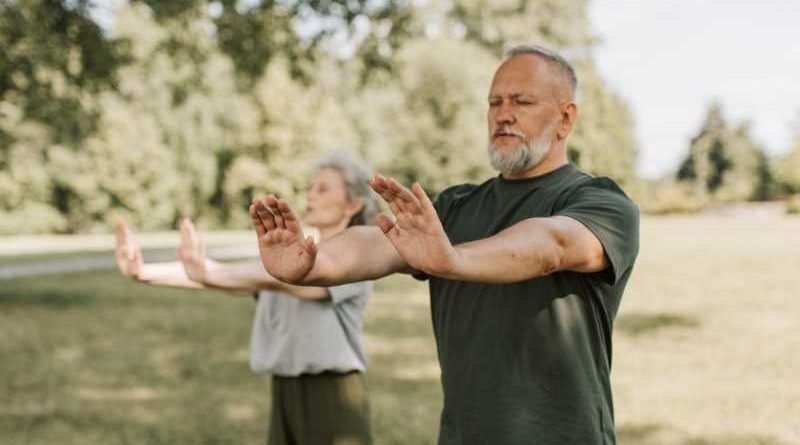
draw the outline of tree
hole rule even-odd
[[[212,5],[216,10],[213,21],[219,46],[233,61],[241,80],[251,84],[259,79],[273,58],[280,57],[287,61],[293,77],[310,78],[317,58],[326,49],[321,47],[332,35],[352,46],[367,71],[391,68],[391,54],[410,36],[413,19],[413,2],[404,0],[389,0],[378,2],[366,0],[297,0],[289,1],[257,0],[250,2],[231,0],[183,0],[166,2],[162,0],[134,0],[148,5],[158,21],[191,20],[198,12]]]
[[[508,45],[534,42],[540,44],[577,53],[587,53],[592,40],[590,36],[586,0],[492,0],[484,1],[462,0],[451,0],[450,16],[455,23],[457,31],[463,31],[467,39],[478,43],[499,57]]]
[[[754,199],[767,196],[771,177],[766,170],[766,156],[753,140],[747,123],[742,123],[731,128],[724,118],[721,103],[714,102],[709,105],[705,119],[697,135],[691,139],[689,153],[681,164],[677,174],[677,180],[693,183],[695,196],[700,202],[734,202]]]
[[[799,113],[794,125],[794,131],[792,148],[786,155],[779,158],[775,164],[774,169],[777,182],[784,193],[795,194],[800,193],[800,115]]]
[[[115,81],[114,70],[125,60],[124,43],[106,38],[97,24],[89,16],[90,0],[18,0],[0,3],[0,100],[13,104],[22,110],[24,118],[43,124],[52,129],[53,143],[74,145],[94,131],[98,111],[92,106],[90,96],[114,86]],[[8,140],[14,135],[6,132],[0,138]]]
[[[468,40],[478,43],[499,58],[509,45],[524,43],[534,43],[554,48],[565,54],[575,67],[579,81],[577,99],[579,115],[573,134],[568,141],[568,150],[572,161],[582,169],[596,175],[609,175],[628,187],[637,179],[635,170],[638,156],[638,147],[633,132],[633,122],[625,101],[618,95],[611,91],[597,71],[591,52],[595,41],[590,34],[587,13],[587,0],[558,1],[554,0],[493,0],[481,2],[466,0],[452,0],[449,15],[452,24],[444,28],[464,33]]]
[[[423,38],[408,43],[398,55],[397,64],[399,68],[397,81],[371,87],[358,96],[363,108],[354,121],[366,120],[367,131],[378,130],[363,142],[368,146],[385,146],[388,152],[383,159],[371,159],[381,171],[395,176],[405,183],[418,181],[434,193],[456,182],[481,180],[490,174],[486,159],[487,136],[484,117],[486,106],[486,88],[496,62],[492,56],[473,44],[443,37],[431,39]]]
[[[610,176],[628,189],[638,181],[636,173],[636,164],[638,157],[638,146],[633,133],[633,122],[626,102],[606,85],[595,69],[591,60],[579,63],[576,67],[581,84],[578,100],[579,107],[578,118],[573,133],[567,141],[568,152],[572,161],[582,169],[593,174]]]

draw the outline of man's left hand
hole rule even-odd
[[[378,223],[384,233],[404,260],[413,268],[429,275],[450,278],[454,276],[461,258],[448,238],[431,201],[420,185],[416,183],[408,190],[393,179],[376,174],[370,182],[372,189],[381,196],[388,205],[395,217],[395,222],[383,214],[378,215]]]

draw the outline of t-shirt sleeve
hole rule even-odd
[[[633,265],[639,250],[639,212],[636,206],[613,181],[607,178],[592,178],[569,195],[563,208],[557,211],[555,215],[566,216],[576,220],[584,225],[598,238],[611,265],[610,273],[606,274],[609,285],[615,285],[620,279]]]
[[[372,290],[372,281],[362,281],[360,282],[356,282],[335,286],[328,287],[328,291],[334,304],[339,304],[355,298],[364,298],[368,297]]]

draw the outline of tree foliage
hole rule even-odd
[[[733,126],[726,121],[720,103],[714,102],[709,105],[705,119],[697,135],[692,138],[688,155],[682,162],[677,173],[678,180],[692,183],[695,197],[702,202],[730,202],[766,198],[770,195],[771,181],[771,174],[767,166],[768,160],[762,149],[757,145],[750,134],[749,126],[746,122]]]
[[[800,114],[798,114],[793,130],[793,140],[791,149],[787,154],[777,159],[774,168],[776,180],[783,193],[796,194],[800,194]]]
[[[167,228],[185,215],[215,227],[244,227],[247,223],[246,209],[253,196],[271,192],[295,201],[304,195],[312,160],[328,149],[351,146],[382,173],[394,175],[407,184],[417,180],[433,194],[456,182],[479,182],[492,175],[486,157],[486,93],[503,48],[511,43],[531,40],[560,49],[576,64],[581,81],[579,97],[580,119],[568,147],[574,162],[593,173],[610,175],[624,182],[633,182],[637,147],[625,102],[605,85],[591,61],[592,42],[586,19],[586,0],[546,0],[469,2],[458,0],[439,2],[345,0],[339,1],[129,0],[116,12],[113,28],[103,29],[93,21],[91,0],[22,0],[0,3],[0,185],[0,233],[104,231],[113,217],[125,214],[138,228]]]

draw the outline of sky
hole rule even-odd
[[[771,154],[785,153],[791,146],[792,124],[800,121],[800,1],[790,0],[590,0],[590,20],[594,33],[601,41],[594,53],[601,73],[615,91],[624,97],[630,106],[635,123],[635,131],[640,148],[639,173],[645,178],[655,178],[675,170],[688,149],[688,141],[698,131],[710,102],[718,99],[729,122],[749,121],[754,138]]]

